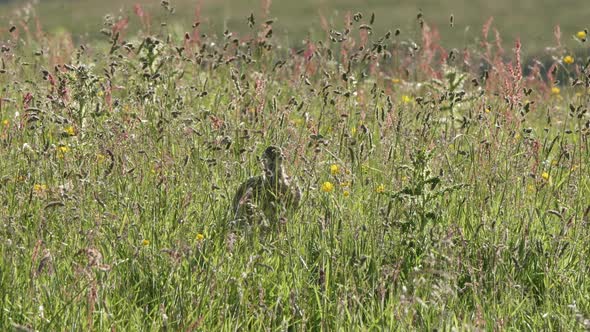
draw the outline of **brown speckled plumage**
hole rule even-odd
[[[290,180],[284,169],[283,163],[284,157],[281,148],[274,146],[269,146],[264,152],[262,156],[263,168],[263,174],[258,176],[251,177],[239,186],[233,199],[232,204],[232,209],[235,220],[244,219],[249,220],[257,211],[262,212],[269,221],[274,222],[283,216],[287,209],[296,208],[299,204],[301,197],[301,192],[298,186]]]

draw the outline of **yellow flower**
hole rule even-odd
[[[330,171],[332,175],[335,175],[339,174],[340,170],[338,166],[339,165],[333,164],[330,167]]]
[[[144,246],[148,246],[150,243],[150,241],[146,239],[145,238],[142,242],[143,247]]]
[[[551,89],[551,93],[555,95],[559,95],[560,93],[560,88],[558,87],[552,87]]]
[[[548,181],[550,178],[550,176],[548,172],[543,172],[541,176],[544,179],[542,180]]]
[[[563,58],[563,62],[566,64],[573,64],[574,62],[574,57],[570,56],[572,55],[568,55]]]
[[[64,131],[67,135],[71,136],[75,136],[75,130],[73,126],[69,126],[65,128],[64,127]]]
[[[98,97],[102,97],[104,94],[105,93],[101,90],[102,91],[98,91],[97,95]]]
[[[2,121],[3,126],[7,127],[8,125],[9,127],[10,121],[7,119],[6,119]]]
[[[341,187],[346,188],[350,186],[350,182],[348,181],[343,181],[345,182],[341,182],[340,185]]]
[[[401,82],[402,81],[398,78],[393,78],[392,81],[392,83],[397,84]]]
[[[350,193],[348,190],[344,190],[346,191],[343,191],[343,196],[345,197],[349,197]]]
[[[413,101],[411,97],[406,95],[402,95],[402,97],[401,98],[403,103],[407,104],[412,102]]]
[[[488,108],[486,108],[485,111],[486,113],[490,113],[492,111]]]
[[[47,186],[44,184],[35,184],[33,187],[33,191],[38,194],[40,194],[47,190]]]
[[[65,154],[69,151],[69,148],[66,146],[59,146],[57,149],[57,157],[61,159],[64,158]]]
[[[328,193],[333,191],[334,187],[332,183],[327,181],[322,184],[321,189],[322,191]]]
[[[377,186],[375,190],[377,193],[381,193],[385,192],[385,185],[383,184],[381,184]]]
[[[202,233],[198,233],[196,236],[196,240],[199,242],[202,242],[205,238],[205,237]]]
[[[587,37],[587,35],[586,31],[582,30],[583,31],[578,31],[576,34],[577,38],[583,41],[585,41]]]

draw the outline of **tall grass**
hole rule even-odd
[[[580,330],[590,328],[590,289],[588,281],[590,190],[589,116],[586,110],[590,101],[588,60],[578,57],[566,64],[563,57],[588,44],[577,37],[561,41],[548,54],[556,61],[545,76],[538,66],[523,77],[519,41],[513,50],[503,50],[490,33],[491,21],[484,26],[480,42],[465,50],[445,49],[423,16],[418,16],[414,32],[373,33],[375,16],[351,13],[322,40],[309,40],[299,49],[280,47],[272,22],[250,17],[248,34],[203,35],[199,24],[178,31],[158,22],[145,22],[140,32],[130,31],[124,21],[106,18],[103,43],[75,45],[67,35],[51,35],[35,30],[34,20],[4,31],[1,57],[0,152],[0,330],[395,330]],[[270,143],[284,147],[289,171],[303,188],[302,207],[289,213],[280,228],[260,224],[230,226],[232,193],[243,180],[260,172],[257,157]]]

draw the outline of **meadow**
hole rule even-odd
[[[553,30],[543,57],[551,62],[523,62],[524,39],[505,44],[493,20],[482,21],[475,37],[460,48],[446,47],[440,33],[422,12],[412,16],[410,29],[374,29],[382,17],[371,10],[343,12],[337,22],[296,44],[274,28],[273,16],[264,12],[243,18],[240,29],[207,34],[206,22],[177,23],[174,5],[164,0],[159,8],[136,7],[132,17],[105,16],[97,38],[79,42],[66,30],[44,31],[37,10],[24,11],[0,35],[0,331],[119,330],[225,331],[230,330],[590,330],[590,218],[590,60],[584,27]],[[283,147],[289,173],[302,189],[302,204],[272,224],[262,216],[252,223],[232,223],[231,199],[241,182],[260,173],[259,157],[270,144]],[[444,17],[450,27],[455,18]]]
[[[76,41],[97,40],[101,36],[99,32],[104,16],[109,13],[115,17],[134,17],[134,10],[137,4],[153,19],[155,28],[162,20],[183,32],[196,21],[202,22],[201,31],[210,34],[221,34],[225,29],[246,34],[249,30],[244,19],[251,13],[275,19],[274,29],[283,46],[292,46],[311,36],[314,40],[325,39],[325,29],[343,26],[345,13],[363,11],[368,15],[376,12],[377,18],[372,26],[373,30],[381,35],[400,27],[407,39],[415,29],[415,16],[421,9],[429,24],[438,28],[444,46],[448,48],[463,48],[481,37],[481,27],[488,18],[494,17],[494,27],[502,37],[504,48],[512,48],[514,39],[520,37],[524,42],[523,54],[525,58],[539,56],[547,46],[551,46],[554,40],[553,29],[558,24],[563,31],[575,32],[585,27],[588,22],[585,2],[580,0],[564,2],[548,0],[523,0],[519,1],[503,0],[488,1],[482,0],[471,1],[455,0],[436,1],[426,0],[319,0],[280,1],[262,0],[167,0],[174,8],[174,13],[160,11],[160,0],[79,0],[75,1],[65,0],[0,0],[0,22],[17,23],[19,15],[25,15],[28,2],[38,3],[32,7],[38,14],[43,30],[53,34],[70,33]],[[131,30],[136,31],[142,28],[137,19],[133,19],[129,22]],[[455,18],[453,26],[448,23],[451,14]],[[4,24],[0,30],[8,28]]]

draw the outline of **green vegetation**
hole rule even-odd
[[[523,76],[521,45],[497,47],[492,24],[488,35],[477,32],[466,51],[446,47],[424,17],[407,21],[414,26],[399,33],[378,29],[380,6],[334,25],[330,38],[310,38],[293,49],[272,22],[255,15],[243,21],[242,33],[204,34],[206,21],[195,27],[177,22],[171,7],[149,10],[151,22],[134,15],[135,25],[126,26],[116,17],[106,17],[101,38],[79,45],[64,32],[38,33],[34,16],[1,32],[0,99],[0,330],[347,330],[581,330],[590,328],[590,233],[590,143],[590,60],[573,54],[573,49],[589,50],[582,26],[562,35],[562,44],[547,51],[550,67],[533,67]],[[270,144],[282,147],[286,168],[303,190],[299,209],[287,211],[274,222],[232,223],[231,199],[241,182],[261,172],[258,158]]]
[[[479,38],[482,24],[494,16],[495,26],[503,37],[504,46],[510,50],[516,37],[526,41],[523,53],[525,57],[538,55],[545,47],[554,45],[553,29],[558,25],[568,35],[587,26],[588,20],[583,2],[566,4],[562,2],[549,0],[523,1],[498,0],[494,1],[447,1],[413,0],[396,1],[384,0],[369,0],[363,2],[365,14],[376,13],[377,19],[373,27],[380,34],[400,28],[404,34],[410,30],[415,30],[414,21],[417,13],[422,10],[428,22],[439,30],[446,47],[463,48]],[[224,0],[208,1],[175,0],[169,1],[176,10],[172,15],[179,29],[186,30],[195,20],[202,21],[204,32],[211,34],[220,34],[226,29],[233,31],[245,32],[245,18],[252,12],[258,17],[267,16],[277,19],[275,28],[281,38],[285,38],[289,44],[295,44],[311,35],[315,39],[326,37],[325,28],[341,29],[347,12],[355,13],[361,9],[358,0],[302,0],[298,1]],[[112,0],[88,1],[44,0],[34,7],[40,16],[40,22],[46,31],[55,32],[66,31],[71,32],[76,40],[93,40],[99,37],[98,31],[103,21],[103,16],[109,13],[115,17],[130,17],[130,23],[135,29],[139,21],[134,13],[134,5],[138,4],[152,15],[156,26],[159,19],[170,14],[163,15],[158,9],[161,1],[149,0]],[[15,1],[0,6],[0,22],[17,23],[14,8],[22,8],[22,1]],[[452,27],[449,22],[451,14],[455,21]]]

